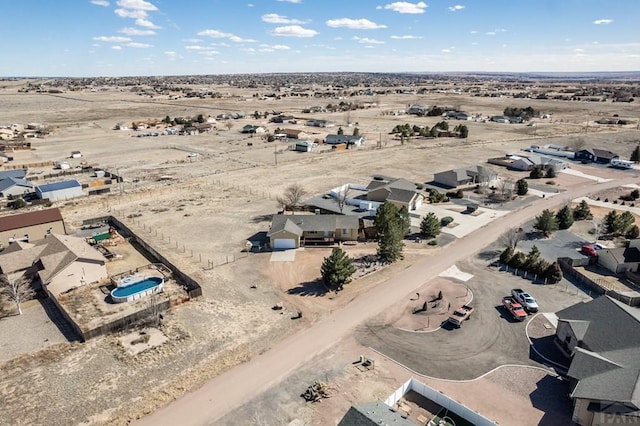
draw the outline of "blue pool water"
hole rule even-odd
[[[123,287],[118,287],[111,292],[111,296],[118,298],[125,298],[134,294],[139,293],[157,286],[162,283],[163,279],[159,277],[149,277],[142,280]]]

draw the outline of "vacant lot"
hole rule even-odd
[[[194,136],[133,137],[136,132],[111,130],[116,123],[175,116],[276,109],[304,119],[301,109],[327,100],[291,99],[260,101],[252,98],[249,90],[224,88],[232,93],[228,99],[185,100],[149,99],[128,92],[78,93],[57,95],[21,94],[10,88],[0,93],[0,110],[6,123],[42,122],[52,127],[52,135],[32,141],[33,150],[14,152],[14,164],[63,159],[73,150],[81,150],[84,158],[70,161],[76,167],[81,160],[124,176],[123,186],[112,188],[112,194],[60,203],[70,233],[86,219],[112,213],[132,227],[180,267],[203,284],[203,297],[171,310],[162,329],[170,340],[161,346],[134,356],[125,352],[115,337],[98,338],[85,344],[60,344],[30,355],[17,356],[1,365],[4,377],[0,385],[0,416],[24,424],[124,423],[163,404],[227,368],[269,348],[282,337],[351,300],[353,296],[397,270],[404,263],[366,276],[337,296],[332,293],[306,296],[294,290],[317,278],[317,268],[327,250],[307,251],[292,265],[273,265],[267,253],[248,254],[241,251],[250,237],[268,230],[270,217],[278,208],[275,198],[291,183],[299,183],[311,194],[319,194],[345,182],[367,182],[374,173],[403,177],[415,182],[430,182],[435,172],[478,162],[519,150],[532,143],[582,144],[612,149],[627,158],[639,137],[635,129],[589,128],[585,134],[585,123],[602,115],[630,111],[628,105],[576,103],[435,95],[392,95],[379,98],[379,108],[353,111],[348,118],[367,136],[367,144],[359,149],[337,152],[296,153],[288,150],[289,143],[264,141],[238,132],[246,124],[265,124],[273,131],[276,125],[251,118],[232,121],[231,129],[221,122],[215,132]],[[498,114],[507,106],[532,106],[555,115],[534,130],[525,126],[468,122],[470,139],[413,139],[403,143],[387,134],[396,124],[434,125],[440,118],[385,115],[387,111],[404,109],[408,103],[455,104],[473,113]],[[496,278],[478,270],[475,293],[484,311],[456,334],[462,336],[477,331],[480,348],[470,352],[469,369],[459,371],[466,377],[495,364],[488,354],[495,354],[498,360],[518,361],[527,349],[518,343],[514,357],[498,354],[502,344],[515,343],[521,336],[520,324],[508,324],[492,307],[503,290],[482,284]],[[276,303],[311,313],[296,322],[271,310]],[[383,323],[364,325],[359,337],[378,327],[381,350],[386,347],[388,330]],[[483,340],[485,325],[496,323],[507,340]],[[436,359],[438,345],[460,345],[449,341],[450,332],[442,330],[432,336]],[[334,121],[348,132],[345,113],[312,115]],[[422,368],[413,348],[390,349],[407,353],[409,363]],[[411,262],[412,256],[428,256],[431,249],[410,247],[406,262]],[[23,318],[10,318],[15,335],[3,335],[3,339],[17,338]],[[354,246],[353,255],[374,252],[375,246]],[[52,169],[29,169],[30,175],[42,176]],[[313,129],[319,138],[337,129]],[[371,396],[387,393],[393,382]],[[487,355],[481,355],[482,344],[491,346]],[[403,336],[390,335],[390,340],[407,341]],[[40,409],[43,400],[50,401],[45,412]],[[199,152],[201,156],[188,158],[187,152]],[[28,317],[32,309],[40,309],[36,303],[24,313]],[[435,363],[440,372],[452,368]],[[53,330],[50,341],[61,340]],[[541,289],[539,297],[553,299]],[[39,311],[33,318],[45,318]]]

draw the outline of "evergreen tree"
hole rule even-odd
[[[378,250],[378,254],[384,262],[392,263],[402,258],[402,250],[404,246],[403,239],[404,225],[398,208],[393,204],[389,202],[384,202],[378,209],[374,222],[379,235]]]
[[[515,182],[516,190],[517,195],[522,196],[526,195],[528,192],[528,184],[526,180],[522,179],[519,180]]]
[[[353,132],[353,136],[359,136],[360,134],[359,128],[358,127],[354,127]]]
[[[533,245],[531,249],[527,255],[526,256],[524,263],[523,268],[529,271],[533,270],[540,259],[540,252],[536,245]]]
[[[408,235],[411,231],[410,215],[408,210],[406,206],[404,206],[399,209],[398,215],[399,217],[399,222],[401,229],[401,234],[403,238]]]
[[[627,231],[625,236],[629,239],[637,239],[640,235],[640,229],[637,225],[633,224]]]
[[[574,219],[574,215],[569,205],[566,205],[557,212],[556,217],[558,224],[558,228],[562,230],[565,229],[569,229],[573,225]]]
[[[591,214],[589,206],[586,200],[582,200],[578,206],[574,209],[573,214],[575,220],[583,220],[591,218]]]
[[[343,131],[342,127],[339,127],[337,131],[338,136],[339,135],[343,135],[344,133],[344,129]]]
[[[505,264],[509,264],[511,260],[515,253],[515,250],[511,247],[507,247],[501,254],[499,259],[500,263]]]
[[[561,268],[557,262],[554,262],[548,266],[544,273],[544,277],[551,283],[556,283],[562,280],[563,276]]]
[[[536,217],[535,222],[533,227],[540,232],[546,237],[551,236],[552,232],[558,229],[558,224],[555,216],[550,210],[546,209],[540,215]]]
[[[338,291],[342,290],[345,283],[349,282],[351,277],[356,270],[351,259],[348,256],[341,248],[333,248],[332,252],[329,256],[325,258],[321,267],[321,276],[326,286],[331,290]]]
[[[636,146],[631,155],[630,160],[636,163],[640,162],[640,145],[639,145],[637,146]]]
[[[615,210],[611,210],[610,212],[605,215],[604,220],[605,229],[605,233],[610,234],[614,234],[618,232],[619,226],[619,218],[617,213]]]
[[[618,227],[616,233],[620,235],[625,235],[634,224],[635,223],[635,219],[632,213],[628,211],[624,211],[618,218]]]
[[[522,269],[525,263],[526,259],[526,255],[523,253],[518,251],[515,254],[511,259],[509,263],[509,266],[516,269]]]
[[[544,177],[545,173],[542,167],[540,166],[535,166],[531,171],[529,177],[532,179],[539,179],[543,177]]]
[[[435,238],[439,234],[441,230],[441,226],[440,222],[434,212],[429,212],[422,220],[420,226],[420,230],[422,235],[426,238]]]

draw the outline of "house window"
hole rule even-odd
[[[342,229],[342,235],[348,235],[348,230],[346,229]]]

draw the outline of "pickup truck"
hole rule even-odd
[[[511,293],[515,300],[521,304],[527,312],[534,313],[538,311],[539,307],[535,299],[530,294],[519,288],[514,288],[516,289],[512,289]]]
[[[521,304],[516,301],[512,296],[505,296],[503,299],[503,304],[506,309],[512,314],[515,319],[519,321],[523,321],[527,318],[527,314]]]
[[[469,319],[474,309],[468,305],[463,305],[463,306],[455,310],[451,316],[449,317],[447,321],[453,324],[456,328],[460,328],[465,320]]]

